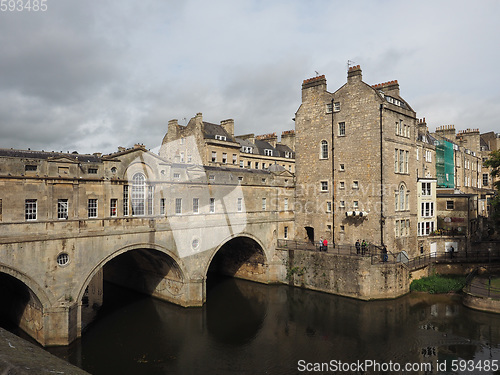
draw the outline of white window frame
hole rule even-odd
[[[320,181],[320,191],[323,192],[327,192],[329,191],[328,186],[328,181]]]
[[[193,214],[199,214],[199,198],[194,197],[192,203],[192,208]]]
[[[110,201],[110,217],[117,217],[118,205],[118,199],[116,198],[111,198]]]
[[[61,220],[66,220],[68,219],[69,209],[69,203],[68,199],[58,199],[57,207],[57,211],[58,219]]]
[[[26,199],[25,202],[25,220],[28,221],[33,221],[37,220],[37,199]]]
[[[346,126],[345,122],[339,122],[338,125],[338,136],[342,136],[340,137],[346,136]]]
[[[175,214],[177,215],[181,215],[182,213],[182,198],[176,198],[175,201]]]
[[[88,218],[97,218],[98,216],[98,199],[94,198],[90,198],[89,200],[88,198],[88,207],[87,205],[88,213]]]
[[[209,203],[209,213],[215,213],[216,211],[215,202],[215,198],[210,198]]]

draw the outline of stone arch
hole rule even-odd
[[[214,263],[214,259],[219,255],[220,256],[229,243],[236,241],[242,241],[242,243],[252,244],[256,244],[260,253],[251,251],[245,252],[239,252],[240,258],[235,260],[240,261],[240,266],[245,266],[247,270],[237,270],[232,276],[260,282],[267,282],[268,275],[267,272],[270,257],[266,248],[260,240],[260,239],[249,233],[240,233],[240,234],[227,237],[221,243],[211,254],[204,270],[203,276],[206,278],[211,267]],[[254,274],[250,276],[249,271]]]
[[[43,308],[47,308],[51,306],[51,302],[49,297],[44,289],[37,283],[31,278],[24,273],[15,269],[0,263],[0,273],[4,273],[11,276],[16,279],[23,283],[26,287],[32,291],[41,304]]]
[[[158,251],[171,258],[175,265],[179,269],[182,280],[186,280],[188,273],[185,266],[180,258],[179,258],[171,251],[161,246],[155,244],[145,243],[138,243],[136,244],[128,245],[118,249],[109,254],[104,258],[96,265],[92,269],[85,279],[80,289],[77,299],[79,301],[82,299],[86,288],[89,284],[92,279],[104,266],[106,264],[113,259],[121,255],[130,251],[143,249],[144,250],[154,250]]]

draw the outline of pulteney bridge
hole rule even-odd
[[[103,280],[107,280],[182,306],[200,306],[206,301],[206,281],[209,270],[263,283],[281,282],[287,272],[274,247],[277,241],[276,218],[272,213],[247,213],[240,215],[219,214],[164,218],[118,218],[2,224],[0,242],[0,282],[4,288],[1,297],[15,305],[7,311],[22,329],[43,345],[67,345],[81,335],[82,330],[93,318],[103,299]]]

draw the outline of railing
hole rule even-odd
[[[408,269],[412,271],[422,268],[432,263],[489,263],[500,260],[500,248],[489,250],[474,251],[448,252],[435,253],[419,256],[409,259],[404,251],[396,254],[389,251],[385,254],[382,247],[370,243],[364,248],[357,249],[354,245],[338,245],[334,246],[330,244],[325,248],[320,249],[319,243],[315,244],[305,241],[301,241],[278,239],[277,246],[279,248],[291,250],[319,251],[340,255],[351,256],[370,257],[372,264],[386,263],[391,264],[398,263],[405,264]]]
[[[490,267],[488,275],[478,275],[478,267],[467,276],[466,281],[465,287],[463,289],[464,292],[474,296],[486,297],[491,298],[496,300],[500,300],[500,278],[498,275],[500,268],[497,264],[495,267]]]
[[[365,257],[369,257],[378,252],[378,247],[372,244],[367,244],[364,248],[360,246],[359,250],[353,245],[334,245],[329,243],[326,248],[323,246],[320,248],[319,242],[313,244],[312,242],[280,239],[279,238],[276,247],[291,250],[301,250],[322,252],[326,252],[330,254],[345,255],[355,255]]]

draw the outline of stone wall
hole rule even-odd
[[[409,292],[409,273],[406,267],[400,264],[380,263],[372,264],[370,257],[349,256],[299,250],[290,250],[287,266],[287,281],[291,285],[364,300],[396,298]]]

